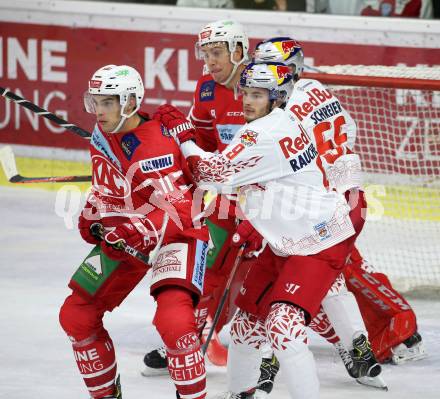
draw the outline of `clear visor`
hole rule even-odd
[[[94,94],[90,94],[87,90],[83,96],[84,105],[87,112],[96,115],[98,108],[100,112],[106,113],[118,111],[123,115],[126,111],[122,112],[122,104],[120,104],[120,96],[106,95]],[[126,102],[124,103],[125,109],[128,106]]]
[[[195,47],[195,51],[196,59],[201,60],[207,62],[210,57],[218,59],[225,55],[225,54],[229,54],[229,51],[227,42],[216,42],[204,43],[197,41]]]
[[[83,99],[84,105],[86,112],[90,113],[91,114],[95,114],[96,112],[95,101],[94,103],[93,96],[87,91],[85,91],[83,95]]]

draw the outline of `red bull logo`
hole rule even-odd
[[[285,79],[290,77],[291,73],[290,68],[286,66],[277,66],[276,70],[277,76],[278,74],[278,79]]]
[[[301,47],[299,43],[297,41],[293,40],[287,40],[289,41],[285,41],[281,42],[281,47],[284,53],[290,53],[292,52],[294,48]]]
[[[240,137],[242,144],[244,144],[246,146],[251,146],[257,144],[257,141],[258,133],[254,131],[249,130],[245,130],[241,135]]]
[[[280,85],[284,84],[287,79],[291,78],[291,72],[289,67],[288,66],[280,65],[268,65],[268,68],[272,73],[274,77],[277,81],[277,84]]]

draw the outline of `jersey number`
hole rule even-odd
[[[234,159],[245,147],[242,143],[240,143],[238,144],[232,148],[232,150],[227,153],[226,152],[226,157],[230,160]]]
[[[317,146],[317,151],[329,164],[333,164],[338,157],[346,153],[347,149],[345,145],[347,141],[347,134],[342,131],[342,127],[346,122],[344,116],[340,115],[332,122],[326,121],[320,123],[314,127],[313,131]],[[329,130],[333,130],[333,134],[332,137],[326,138],[326,134]]]

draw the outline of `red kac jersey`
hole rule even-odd
[[[241,126],[245,124],[243,113],[243,108],[241,98],[235,98],[234,91],[229,89],[213,80],[211,75],[204,75],[198,81],[194,97],[194,102],[190,112],[189,117],[197,129],[196,138],[198,145],[206,151],[212,152],[217,150],[221,151],[225,149]]]

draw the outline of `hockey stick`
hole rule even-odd
[[[202,347],[202,352],[205,356],[206,351],[214,333],[214,332],[227,298],[229,294],[232,282],[237,270],[239,265],[240,265],[244,250],[246,246],[246,242],[240,246],[237,254],[230,274],[228,279],[222,296],[214,316],[210,330]]]
[[[163,239],[165,234],[165,230],[167,226],[169,219],[169,215],[165,212],[162,222],[161,235],[154,249],[150,251],[149,256],[128,245],[124,242],[119,242],[113,246],[115,249],[122,250],[126,253],[139,260],[149,266],[151,266],[155,260],[162,245]],[[105,230],[104,226],[100,223],[93,223],[90,228],[91,231],[94,236],[101,240],[104,240],[104,236]]]
[[[4,171],[5,175],[9,182],[14,183],[38,183],[61,182],[87,182],[91,181],[92,177],[83,175],[63,176],[41,177],[25,177],[18,173],[17,167],[14,154],[10,146],[6,146],[0,149],[0,161]]]
[[[24,107],[30,110],[40,116],[42,116],[57,124],[66,129],[71,131],[76,134],[84,138],[91,138],[91,133],[63,119],[48,111],[25,99],[21,97],[16,94],[11,92],[7,89],[0,87],[0,95],[11,100]]]
[[[122,250],[128,254],[139,260],[147,265],[149,265],[150,260],[148,255],[146,255],[132,247],[128,245],[123,242],[119,242],[112,246],[118,250]],[[104,226],[100,223],[93,223],[90,228],[92,235],[101,240],[104,240]]]

